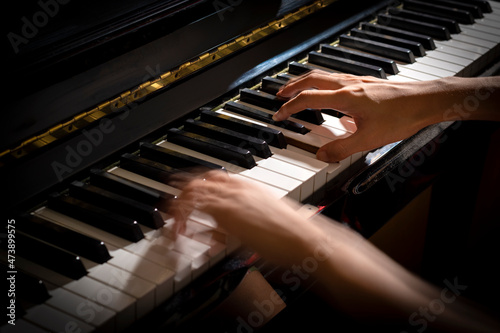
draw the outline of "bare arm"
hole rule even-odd
[[[254,183],[247,182],[237,177],[212,172],[202,176],[206,180],[196,179],[185,185],[172,214],[181,226],[195,207],[200,210],[213,216],[222,228],[239,238],[243,243],[271,261],[286,268],[296,265],[300,266],[307,262],[309,267],[308,271],[324,288],[323,297],[329,301],[337,308],[347,313],[356,314],[362,319],[376,319],[391,323],[396,322],[402,324],[409,323],[414,313],[418,313],[421,308],[432,306],[433,301],[442,297],[452,301],[446,303],[445,309],[428,325],[445,332],[500,332],[499,324],[473,307],[466,304],[458,295],[438,289],[410,273],[366,240],[351,230],[320,215],[308,221],[296,212],[296,203],[286,200],[278,200]],[[310,267],[316,267],[312,272]]]
[[[274,115],[275,120],[284,120],[291,115],[307,108],[319,109],[324,108],[336,109],[352,117],[358,130],[348,138],[337,140],[320,148],[317,155],[319,159],[329,162],[339,161],[359,151],[365,151],[409,137],[427,125],[450,120],[487,120],[500,121],[500,77],[470,78],[450,77],[431,81],[415,82],[395,82],[369,77],[363,77],[346,74],[331,74],[320,71],[313,71],[291,82],[280,91],[277,95],[290,100]]]

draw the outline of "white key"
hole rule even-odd
[[[458,41],[472,45],[476,45],[485,49],[488,50],[494,47],[495,43],[479,38],[473,36],[467,35],[466,35],[464,31],[464,34],[459,34],[453,35],[453,40]],[[470,30],[466,30],[469,31],[470,33]]]
[[[181,194],[181,190],[165,184],[156,181],[151,179],[129,171],[118,167],[115,167],[109,170],[110,173],[115,174],[124,178],[160,191],[177,196]]]
[[[414,79],[419,81],[423,81],[434,80],[440,78],[439,76],[434,75],[415,70],[411,68],[407,68],[403,65],[400,65],[398,62],[398,67],[400,71],[397,75],[402,76]]]
[[[113,257],[107,263],[129,272],[144,280],[148,281],[155,284],[155,302],[157,303],[165,300],[173,294],[173,280],[175,272],[167,268],[159,266],[132,252],[121,250],[122,248],[126,248],[133,243],[104,231],[88,225],[82,222],[55,211],[48,208],[42,207],[35,212],[36,215],[72,229],[83,234],[93,237],[99,237],[105,244]],[[148,240],[144,239],[136,243],[148,243]]]
[[[204,154],[166,141],[159,144],[161,146],[195,157],[220,165],[224,167],[231,173],[238,174],[244,176],[245,178],[254,180],[259,182],[263,186],[273,193],[279,198],[281,198],[288,195],[288,191],[278,186],[274,186],[272,183],[272,179],[260,179],[258,175],[247,172],[249,170]],[[258,166],[251,169],[252,170],[260,168]]]
[[[438,41],[435,41],[436,45],[444,45],[458,49],[478,54],[478,58],[482,55],[486,53],[489,49],[487,48],[473,44],[467,43],[469,42],[462,41],[456,38],[453,38],[453,39],[442,42]]]
[[[326,184],[326,176],[328,164],[313,157],[307,156],[293,151],[288,149],[282,149],[274,147],[270,147],[272,153],[274,158],[282,160],[288,163],[296,165],[308,170],[309,170],[315,174],[314,181],[314,192],[320,188]]]
[[[63,288],[57,288],[50,291],[51,298],[50,298],[44,303],[64,312],[66,312],[72,316],[103,331],[115,331],[115,326],[114,317],[117,316],[115,312],[96,303],[88,299],[88,298],[77,295]]]
[[[446,77],[453,76],[457,73],[443,69],[427,65],[422,62],[414,62],[416,63],[408,64],[398,64],[398,67],[400,71],[400,74],[404,76],[408,69],[420,72],[426,74],[439,77]]]
[[[418,80],[411,78],[406,77],[398,75],[388,75],[387,78],[389,81],[402,82],[411,82],[418,81]]]
[[[224,110],[217,110],[216,112],[230,116],[236,118],[241,119],[261,125],[267,127],[279,130],[283,133],[290,145],[299,145],[302,143],[308,146],[312,147],[316,150],[332,140],[322,136],[318,135],[314,133],[301,134],[285,129],[275,126],[261,122],[255,120],[247,117],[241,116],[235,113]]]
[[[145,243],[137,243],[131,244],[125,248],[143,257],[146,257],[157,264],[170,269],[175,272],[174,283],[174,292],[178,291],[189,284],[192,280],[192,259],[186,255],[149,242]]]
[[[351,133],[355,132],[356,128],[355,124],[351,121],[348,121],[349,117],[341,117],[347,119],[342,119],[322,112],[322,114],[324,121],[321,125],[312,124],[312,123],[299,119],[292,117],[288,119],[290,120],[303,125],[307,128],[313,133],[333,139],[335,139],[347,133]],[[255,105],[240,101],[236,101],[236,102],[256,109],[267,113],[272,115],[276,112]],[[332,128],[329,131],[324,129],[325,126],[327,129]]]
[[[72,281],[64,285],[64,288],[79,295],[90,299],[103,305],[117,313],[116,320],[116,326],[118,331],[130,326],[135,320],[135,299],[108,285],[105,285],[93,279],[86,276],[76,281]]]
[[[159,305],[155,301],[155,285],[127,271],[106,263],[104,264],[98,264],[93,267],[88,268],[88,276],[96,280],[113,287],[135,298],[136,300],[136,315],[138,319],[141,318],[155,308],[155,305]]]
[[[475,29],[474,25],[469,26],[461,25],[462,34],[469,36],[476,39],[476,38],[494,43],[492,47],[496,44],[500,43],[500,36],[479,30]]]
[[[351,165],[351,158],[350,156],[345,159],[337,163],[328,163],[326,169],[326,182],[328,182],[338,175],[339,173],[347,168]],[[315,158],[315,155],[309,152],[303,150],[299,148],[293,146],[289,146],[288,149],[311,159]]]
[[[453,74],[450,75],[456,75],[462,71],[464,67],[450,62],[448,61],[444,61],[431,57],[428,52],[428,56],[419,58],[417,62],[434,68],[443,69]]]
[[[83,277],[78,280],[74,280],[48,269],[33,262],[17,257],[16,262],[17,267],[33,274],[45,282],[62,288],[91,301],[91,303],[82,304],[80,309],[75,309],[84,314],[97,315],[98,312],[106,308],[117,314],[114,319],[117,330],[127,327],[132,323],[135,317],[135,305],[136,299],[123,293],[117,289],[86,276]],[[94,303],[100,306],[95,308]],[[67,311],[74,311],[72,308]]]
[[[300,190],[300,201],[304,200],[308,197],[313,194],[314,190],[314,178],[315,174],[311,171],[303,168],[272,157],[271,158],[257,160],[257,164],[261,167],[275,172],[280,173],[289,177],[297,180],[301,183]]]
[[[52,332],[65,332],[69,331],[74,332],[91,332],[95,330],[94,327],[79,320],[73,317],[44,304],[41,304],[27,310],[24,319],[40,326]]]
[[[147,281],[151,282],[156,285],[155,293],[157,305],[169,298],[173,293],[173,281],[175,274],[172,270],[159,266],[139,256],[121,249],[112,251],[112,257],[108,262],[108,263],[127,271]]]

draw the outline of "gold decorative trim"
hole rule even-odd
[[[115,111],[133,103],[181,79],[186,77],[203,68],[272,34],[310,15],[335,2],[337,0],[318,0],[309,5],[302,7],[296,11],[272,22],[213,50],[208,52],[189,62],[184,63],[177,68],[160,75],[156,80],[145,82],[134,89],[124,92],[117,97],[101,104],[89,111],[81,113],[69,121],[56,125],[45,132],[22,142],[19,146],[0,152],[0,167],[4,165],[9,157],[20,158],[38,149],[62,138],[71,133],[84,128],[90,124]]]

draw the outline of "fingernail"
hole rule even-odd
[[[326,151],[322,150],[318,151],[316,155],[317,159],[322,160],[320,161],[328,162],[328,155]]]
[[[279,111],[277,111],[272,117],[273,120],[276,121],[280,121],[283,119],[281,119]]]

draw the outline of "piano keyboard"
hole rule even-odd
[[[243,89],[238,97],[215,110],[204,110],[178,128],[170,129],[163,140],[155,144],[143,143],[138,154],[124,154],[117,166],[106,170],[92,170],[88,182],[73,182],[67,192],[52,195],[44,206],[16,220],[17,251],[15,264],[19,295],[16,306],[18,316],[15,326],[4,324],[1,332],[59,332],[68,330],[118,332],[127,328],[237,249],[240,242],[218,228],[214,221],[198,212],[193,213],[185,232],[174,239],[173,221],[165,212],[180,190],[167,184],[173,175],[194,170],[221,169],[236,177],[243,177],[260,183],[279,198],[288,197],[303,202],[368,152],[357,153],[338,163],[324,163],[315,158],[314,152],[325,143],[351,135],[356,129],[350,118],[331,111],[308,110],[284,122],[275,122],[270,118],[282,103],[275,95],[279,88],[290,79],[313,69],[373,76],[395,81],[420,81],[449,76],[473,76],[498,57],[500,48],[500,2],[476,0],[449,1],[407,0],[402,7],[388,9],[373,22],[364,22],[344,34],[333,44],[323,44],[303,61],[290,63],[288,70],[273,77],[264,77],[258,89]]]

